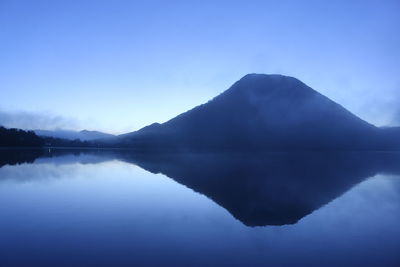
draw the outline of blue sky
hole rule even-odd
[[[0,0],[0,125],[26,128],[40,128],[97,129],[113,133],[122,133],[138,129],[153,122],[163,122],[219,94],[247,73],[278,73],[293,76],[334,100],[362,118],[377,125],[400,125],[400,1],[215,1],[84,1],[39,1]]]

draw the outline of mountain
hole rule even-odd
[[[281,75],[248,74],[234,84],[227,90],[205,104],[196,107],[162,124],[154,123],[138,131],[118,136],[117,143],[122,146],[132,147],[139,150],[176,150],[183,151],[238,150],[369,150],[394,149],[394,143],[386,139],[387,131],[378,128],[359,118],[338,104],[314,90],[295,78]]]
[[[91,141],[99,139],[106,139],[115,137],[114,135],[100,132],[98,131],[92,131],[84,130],[80,131],[60,130],[56,130],[52,131],[48,130],[35,130],[34,132],[38,135],[44,137],[51,137],[72,140],[78,139],[82,141]]]

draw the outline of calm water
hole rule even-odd
[[[259,155],[182,154],[148,155],[133,154],[125,151],[2,151],[0,159],[0,266],[241,266],[400,266],[400,155],[395,153],[362,153],[330,154],[304,153],[274,153]]]

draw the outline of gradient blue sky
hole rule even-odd
[[[0,124],[24,128],[42,128],[97,129],[114,133],[120,133],[135,130],[153,122],[163,122],[219,94],[247,73],[277,73],[294,76],[366,120],[377,125],[400,125],[400,1],[195,1],[38,1],[0,0]]]

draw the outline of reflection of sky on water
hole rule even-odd
[[[160,174],[154,175],[133,165],[114,160],[95,164],[72,163],[56,165],[46,162],[0,167],[0,209],[3,217],[0,223],[0,253],[4,262],[31,263],[41,259],[47,265],[56,264],[62,258],[65,265],[80,263],[97,264],[126,263],[159,264],[208,264],[212,263],[237,264],[295,264],[300,266],[310,264],[337,265],[360,264],[372,266],[383,264],[393,265],[399,260],[397,249],[400,244],[400,202],[399,177],[381,176],[370,178],[293,225],[285,226],[247,227],[235,219],[224,209],[205,197]]]

